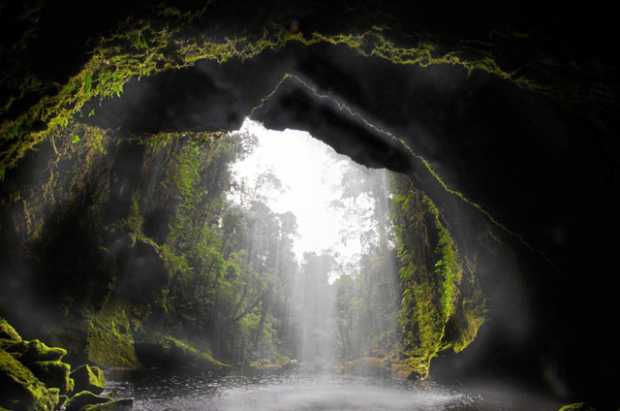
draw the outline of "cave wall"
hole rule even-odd
[[[227,176],[218,171],[233,155],[234,141],[220,133],[162,133],[148,136],[123,135],[80,123],[73,123],[39,146],[39,150],[29,154],[2,187],[2,256],[0,304],[4,316],[21,327],[26,335],[42,337],[71,349],[70,361],[77,362],[88,360],[103,366],[134,367],[140,365],[135,351],[135,340],[147,340],[151,337],[140,333],[173,332],[173,324],[180,321],[175,310],[181,297],[178,284],[189,274],[185,268],[194,263],[187,245],[198,242],[196,229],[209,219],[217,218],[216,210],[220,195],[228,186]]]

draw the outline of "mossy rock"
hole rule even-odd
[[[201,351],[189,343],[168,335],[157,335],[152,338],[150,342],[141,343],[137,345],[137,352],[143,362],[165,369],[177,369],[181,368],[199,370],[222,370],[230,366],[214,358],[210,352],[206,351]]]
[[[56,387],[63,393],[67,393],[73,391],[74,387],[74,380],[70,377],[71,371],[71,367],[69,364],[58,361],[39,361],[30,365],[30,368],[35,376],[49,387]]]
[[[71,377],[75,380],[75,389],[79,391],[88,391],[99,394],[105,389],[105,379],[103,370],[99,367],[87,365],[84,365],[79,367],[71,373]]]
[[[24,364],[27,366],[36,362],[45,361],[61,361],[67,354],[67,350],[57,347],[48,347],[45,343],[35,339],[36,340],[6,343],[2,348],[16,357]]]
[[[118,307],[103,310],[90,318],[88,324],[88,331],[86,351],[88,360],[89,361],[101,366],[105,366],[123,368],[139,368],[139,363],[135,351],[134,342],[129,321],[127,316],[124,310]]]
[[[90,405],[85,407],[82,411],[131,411],[133,408],[133,399],[129,398],[124,398],[126,399],[121,399],[110,401],[106,403],[95,405]]]
[[[88,391],[81,391],[68,400],[65,405],[65,411],[80,411],[84,410],[88,406],[92,406],[107,403],[113,400],[107,397],[100,396]]]
[[[59,402],[59,390],[52,388],[48,389],[32,372],[10,354],[3,350],[0,350],[0,406],[15,411],[53,411]]]
[[[582,402],[576,402],[578,403],[573,403],[562,406],[558,411],[597,411],[593,407],[586,403]]]
[[[5,340],[15,342],[21,342],[22,340],[21,336],[17,332],[6,320],[0,318],[0,340]]]

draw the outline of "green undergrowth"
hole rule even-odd
[[[196,133],[161,133],[134,140],[139,144],[143,144],[147,150],[143,168],[151,170],[157,167],[157,197],[153,202],[167,204],[169,215],[166,225],[166,235],[157,239],[149,236],[144,227],[145,215],[152,203],[147,195],[139,189],[132,196],[128,214],[124,221],[132,246],[147,246],[158,256],[159,262],[165,271],[166,282],[152,289],[153,294],[148,303],[151,310],[158,313],[153,319],[166,331],[166,325],[181,321],[197,321],[197,317],[209,315],[208,311],[195,312],[198,305],[203,310],[209,310],[213,295],[204,293],[207,287],[212,288],[227,266],[221,252],[221,242],[213,227],[223,205],[222,193],[228,184],[220,170],[235,156],[236,143],[222,133],[214,132]],[[166,340],[177,354],[183,345],[175,345],[173,340]],[[213,359],[212,365],[216,365],[217,360]]]
[[[171,276],[186,277],[192,274],[192,264],[190,260],[208,254],[211,237],[207,226],[198,222],[206,220],[218,203],[213,204],[208,198],[209,192],[205,188],[205,180],[211,177],[207,174],[210,163],[221,161],[221,157],[230,156],[231,144],[221,132],[200,132],[198,133],[159,133],[141,140],[140,143],[145,145],[150,157],[147,162],[163,161],[165,169],[160,187],[164,195],[173,196],[176,204],[173,217],[169,224],[169,231],[163,243],[158,243],[143,232],[143,219],[139,194],[134,194],[126,223],[132,242],[140,241],[153,247],[161,258]]]
[[[400,314],[400,324],[403,337],[403,347],[408,359],[409,365],[414,369],[416,374],[424,378],[428,375],[431,362],[442,350],[451,349],[458,353],[465,349],[475,338],[480,327],[484,321],[484,314],[482,294],[475,281],[474,273],[467,273],[467,280],[463,281],[465,270],[462,265],[457,247],[436,206],[426,195],[413,187],[410,180],[404,176],[395,176],[393,183],[393,199],[392,212],[394,224],[402,290]]]

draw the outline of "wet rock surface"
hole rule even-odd
[[[96,394],[101,394],[105,387],[105,377],[102,369],[96,366],[82,365],[74,370],[71,374],[71,378],[73,378],[75,382],[75,390],[79,392],[84,390],[92,392]]]
[[[70,411],[98,410],[119,411],[132,410],[132,399],[114,399],[84,390],[89,389],[101,393],[105,386],[105,380],[101,369],[84,365],[71,372],[71,365],[61,361],[68,351],[57,347],[49,347],[39,340],[30,341],[22,339],[18,332],[4,319],[0,319],[0,385],[0,406],[7,410],[18,411],[24,410],[49,411],[64,409]]]

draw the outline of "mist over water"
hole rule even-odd
[[[417,387],[410,385],[391,385],[385,382],[370,379],[303,374],[257,378],[236,377],[209,378],[191,377],[172,377],[168,379],[144,378],[132,384],[119,384],[114,388],[120,393],[136,396],[136,409],[144,411],[178,410],[197,411],[241,411],[245,410],[268,411],[406,411],[430,411],[455,410],[472,403],[475,399],[464,394],[435,386]]]
[[[249,390],[245,388],[230,390],[214,401],[214,410],[239,411],[253,409],[260,411],[295,410],[332,411],[341,410],[345,411],[370,410],[401,411],[410,410],[443,410],[450,406],[463,403],[465,399],[463,395],[446,392],[439,390],[426,391],[418,390],[401,390],[390,387],[384,387],[360,381],[326,379],[308,380],[307,381],[281,382],[255,387]]]

